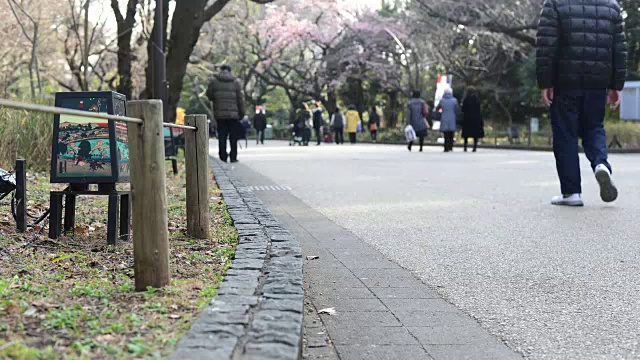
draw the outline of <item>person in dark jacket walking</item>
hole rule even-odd
[[[266,116],[262,107],[260,107],[254,118],[254,122],[253,126],[256,131],[256,144],[260,144],[264,145],[265,134],[265,130],[267,126],[267,121]]]
[[[331,118],[331,128],[333,129],[335,136],[335,142],[339,145],[344,144],[344,131],[345,119],[344,115],[340,112],[340,108],[336,107],[335,111]]]
[[[413,91],[411,99],[408,104],[408,117],[407,115],[408,125],[412,126],[420,145],[419,151],[423,152],[424,139],[427,135],[428,128],[432,126],[432,124],[428,122],[428,115],[429,113],[427,105],[420,97],[421,95],[420,91]],[[408,143],[408,150],[412,151],[413,140]]]
[[[219,144],[219,156],[222,161],[226,162],[229,156],[232,163],[237,161],[237,157],[238,139],[242,137],[244,130],[239,122],[245,115],[244,101],[240,82],[231,72],[231,67],[228,65],[222,65],[220,73],[216,75],[209,85],[207,91],[207,97],[213,104],[214,117],[217,123]],[[226,139],[228,138],[231,146],[230,153],[227,153]]]
[[[318,147],[321,143],[322,137],[322,128],[324,125],[323,112],[320,103],[316,103],[315,107],[313,111],[313,126],[317,140],[317,143]]]
[[[462,109],[463,113],[462,133],[462,137],[464,140],[464,151],[467,152],[468,140],[469,138],[473,138],[473,152],[477,152],[477,147],[478,139],[484,137],[484,125],[481,113],[481,105],[475,89],[476,88],[470,87],[467,90],[467,95],[463,103]]]
[[[369,118],[368,125],[371,137],[371,139],[374,143],[377,142],[377,135],[380,119],[380,117],[377,112],[376,106],[374,105],[369,113]]]
[[[601,200],[611,203],[617,199],[618,191],[612,180],[612,168],[608,161],[607,147],[604,126],[605,109],[607,102],[614,108],[620,104],[620,94],[625,82],[627,53],[622,12],[617,0],[545,0],[541,14],[537,34],[536,57],[538,86],[542,89],[542,100],[549,105],[553,136],[553,147],[561,188],[561,195],[552,198],[552,205],[583,206],[578,148],[578,138],[582,137],[582,145],[599,185]]]

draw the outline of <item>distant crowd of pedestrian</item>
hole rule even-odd
[[[435,121],[439,122],[438,130],[443,134],[445,152],[453,151],[454,135],[457,127],[461,127],[464,140],[464,150],[467,150],[468,139],[473,139],[473,152],[477,150],[478,140],[484,136],[483,124],[479,100],[475,90],[469,87],[462,108],[450,89],[446,89],[442,98],[435,107],[433,102],[428,103],[421,99],[421,91],[414,91],[408,103],[405,134],[410,152],[417,140],[421,152],[429,130],[434,128]],[[258,107],[252,121],[246,113],[240,81],[232,74],[230,66],[224,65],[210,83],[207,92],[207,96],[213,104],[219,142],[219,157],[223,161],[237,162],[238,141],[244,139],[247,147],[249,130],[253,126],[256,132],[256,144],[264,144],[267,122],[267,118],[263,107]],[[323,142],[334,142],[339,145],[345,144],[345,132],[350,144],[357,143],[357,134],[369,130],[371,142],[377,142],[381,118],[376,106],[372,106],[368,113],[368,121],[364,124],[361,112],[353,105],[348,106],[345,112],[338,107],[326,117],[321,102],[316,102],[312,111],[305,102],[297,111],[291,124],[291,135],[290,144],[308,146],[314,134],[318,146]],[[232,146],[227,154],[227,139]]]

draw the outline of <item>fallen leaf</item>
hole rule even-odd
[[[96,337],[96,340],[100,342],[107,343],[112,341],[116,338],[113,335],[109,334],[104,334],[106,335],[101,335]]]
[[[322,309],[318,311],[318,314],[322,314],[335,315],[336,311],[335,308],[331,307],[333,308],[328,308]]]
[[[14,304],[11,304],[7,306],[6,311],[9,314],[15,314],[19,313],[19,307]]]
[[[319,256],[308,256],[307,255],[306,260],[314,260],[319,259]]]
[[[31,316],[35,314],[37,311],[37,309],[36,308],[32,306],[23,313],[23,315],[27,316]]]
[[[181,316],[177,314],[170,314],[169,317],[171,319],[179,319]]]
[[[41,300],[37,300],[32,302],[32,305],[36,307],[44,307],[46,305],[44,301]]]

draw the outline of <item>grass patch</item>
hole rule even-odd
[[[31,167],[43,170],[49,166],[49,162],[51,158],[51,145],[53,129],[53,119],[54,115],[45,113],[13,110],[2,108],[0,111],[0,145],[0,167],[6,169],[13,167],[16,158],[23,156]],[[30,99],[19,99],[27,102],[45,105],[53,105],[53,99],[37,99],[35,102]]]
[[[31,228],[26,234],[16,234],[7,201],[0,203],[0,358],[19,359],[161,358],[171,353],[178,340],[189,328],[192,320],[214,295],[235,253],[238,238],[217,188],[211,185],[211,235],[209,240],[192,239],[186,235],[184,166],[180,163],[180,175],[167,174],[168,200],[172,285],[162,289],[150,288],[143,292],[134,292],[132,243],[121,241],[117,247],[106,246],[106,199],[79,197],[76,218],[76,235],[52,241],[46,238],[47,226]],[[29,211],[36,214],[45,210],[48,205],[48,192],[59,187],[48,183],[48,175],[41,173],[29,173],[28,178]]]

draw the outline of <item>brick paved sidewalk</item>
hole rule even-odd
[[[318,260],[305,260],[304,272],[307,308],[305,312],[306,356],[311,359],[426,359],[522,359],[521,355],[510,349],[498,339],[490,334],[473,319],[443,299],[432,289],[423,283],[408,271],[388,260],[379,252],[346,230],[340,227],[286,191],[256,191],[256,195],[262,200],[270,211],[302,244],[304,258],[309,255],[319,256]],[[247,186],[274,186],[270,180],[240,164],[234,169],[243,179]],[[313,311],[326,308],[335,308],[335,315],[318,315]]]

